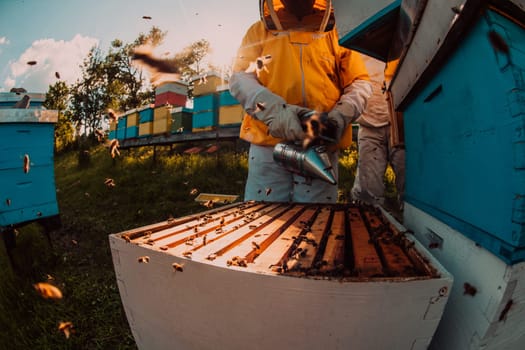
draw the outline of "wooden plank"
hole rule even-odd
[[[370,211],[366,211],[365,215],[369,223],[370,230],[374,232],[374,236],[377,243],[383,256],[386,270],[389,276],[405,276],[409,277],[418,275],[417,271],[415,267],[399,245],[394,242],[394,236],[390,225],[382,221],[380,217]]]
[[[234,257],[239,257],[247,263],[252,263],[255,257],[259,255],[261,251],[265,251],[280,235],[294,225],[292,224],[296,221],[296,217],[304,210],[305,206],[303,205],[296,205],[286,211],[283,211],[280,215],[270,222],[263,229],[258,232],[259,236],[252,235],[252,239],[245,241],[243,245],[236,247],[229,252],[225,256],[218,260],[218,263],[224,262],[229,265],[228,261],[232,261]],[[259,248],[254,250],[253,247],[252,242],[257,242]]]
[[[190,215],[176,219],[171,220],[167,220],[162,222],[140,227],[122,232],[118,234],[127,240],[139,239],[143,236],[149,231],[151,234],[174,227],[180,225],[185,224],[193,220],[195,220],[201,216],[208,213],[214,213],[222,211],[231,208],[243,208],[250,205],[253,205],[253,203],[248,203],[242,202],[240,203],[235,203],[218,208],[207,211],[202,213]]]
[[[336,270],[340,271],[344,271],[344,250],[345,228],[345,212],[341,210],[336,210],[334,214],[331,226],[331,231],[328,237],[328,239],[323,257],[323,264],[320,271],[332,271]]]
[[[267,241],[262,243],[264,247],[267,247],[260,255],[255,258],[253,268],[254,269],[266,270],[275,266],[278,267],[285,265],[286,270],[288,267],[287,263],[289,259],[290,248],[294,242],[295,238],[299,236],[305,228],[304,223],[309,221],[316,212],[316,208],[307,208],[301,215],[294,220],[294,224],[287,227],[284,231],[280,230],[274,232],[271,236],[267,238]]]
[[[331,212],[330,207],[325,207],[320,209],[314,221],[310,226],[310,230],[306,234],[307,240],[300,243],[298,247],[300,249],[300,253],[296,260],[295,264],[289,263],[290,270],[299,270],[306,271],[312,268],[316,256],[324,234],[328,229],[329,220]]]
[[[359,277],[371,277],[384,275],[382,264],[374,246],[370,241],[370,237],[365,224],[357,207],[352,207],[350,210],[350,222],[352,237],[352,242],[354,258],[354,267],[355,271]]]
[[[215,239],[211,240],[210,243],[198,248],[193,251],[193,257],[197,259],[206,259],[213,255],[214,259],[207,259],[213,261],[218,264],[227,262],[226,260],[221,258],[221,256],[242,242],[258,233],[277,218],[286,213],[289,209],[289,205],[274,204],[258,212],[257,213],[257,218],[253,220],[244,217],[241,224],[233,227],[225,227],[223,233],[218,235]]]
[[[263,207],[268,205],[266,204],[258,204],[258,205],[243,207],[236,207],[219,212],[209,213],[204,213],[195,217],[192,221],[187,222],[170,229],[165,230],[152,234],[149,240],[153,242],[155,245],[164,247],[170,249],[174,248],[184,243],[189,239],[192,239],[206,235],[213,232],[226,223],[231,223],[237,221],[241,221],[242,219],[239,213],[248,213],[256,211]]]

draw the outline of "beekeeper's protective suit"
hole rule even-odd
[[[368,74],[361,57],[358,53],[339,46],[333,13],[330,0],[260,0],[261,20],[251,26],[244,37],[233,66],[233,72],[230,82],[230,92],[241,103],[248,114],[244,117],[241,127],[240,137],[251,143],[249,155],[249,171],[245,193],[245,200],[285,201],[329,203],[337,201],[337,186],[314,178],[311,184],[306,184],[305,179],[286,170],[273,160],[273,146],[281,141],[302,140],[305,136],[297,114],[308,110],[327,112],[329,120],[337,126],[336,138],[340,149],[351,144],[351,122],[361,114],[371,93]],[[330,158],[337,174],[338,152],[336,146],[330,152]]]
[[[356,121],[359,125],[358,138],[358,147],[359,157],[356,177],[351,191],[352,199],[371,204],[385,205],[385,185],[384,178],[387,167],[390,163],[395,175],[395,182],[398,198],[394,208],[386,208],[398,210],[402,209],[405,180],[405,154],[404,143],[394,142],[392,132],[392,120],[394,112],[388,101],[388,95],[383,89],[383,80],[388,79],[383,71],[385,64],[369,57],[365,57],[364,61],[370,76],[374,94],[369,98],[367,107],[363,113]]]

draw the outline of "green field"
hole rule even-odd
[[[78,151],[57,155],[55,159],[55,172],[57,195],[62,225],[60,229],[51,232],[51,246],[38,223],[18,228],[17,245],[14,251],[15,262],[20,268],[13,271],[2,243],[0,246],[0,268],[2,275],[0,282],[0,349],[136,349],[122,306],[115,278],[107,235],[141,226],[202,211],[208,210],[194,200],[199,192],[238,195],[242,199],[247,171],[247,152],[237,144],[227,143],[220,145],[220,151],[213,154],[186,155],[181,153],[182,147],[157,147],[155,154],[152,147],[124,150],[119,158],[111,159],[107,148],[101,145],[95,146],[80,158]],[[345,201],[352,184],[356,163],[356,149],[344,152],[340,161],[340,201]],[[47,281],[58,287],[63,292],[63,299],[43,299],[32,286],[36,283]],[[68,339],[58,328],[59,322],[72,321],[73,332]],[[106,179],[113,179],[115,187],[108,187],[105,183]]]

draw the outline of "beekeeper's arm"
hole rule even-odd
[[[337,125],[338,135],[338,140],[346,128],[357,119],[366,108],[368,100],[372,94],[372,86],[369,80],[368,73],[360,55],[356,52],[341,48],[341,53],[339,57],[340,83],[343,87],[343,93],[334,107],[328,114],[328,118]]]

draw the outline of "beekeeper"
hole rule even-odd
[[[403,208],[405,181],[405,150],[403,141],[399,137],[395,123],[396,113],[389,102],[389,95],[383,88],[384,82],[390,80],[391,72],[385,71],[384,63],[365,56],[364,61],[370,76],[373,89],[373,93],[363,114],[356,120],[359,125],[358,138],[358,148],[359,156],[356,177],[351,192],[352,199],[374,205],[383,206],[399,215]],[[394,172],[397,197],[396,203],[385,203],[385,184],[384,177],[389,164]]]
[[[309,110],[328,113],[329,125],[336,125],[336,141],[339,147],[333,147],[328,154],[337,175],[338,149],[349,147],[351,140],[351,124],[363,111],[372,92],[367,71],[360,54],[339,46],[331,0],[260,0],[260,20],[251,26],[245,34],[234,63],[230,84],[230,92],[243,106],[247,113],[241,125],[240,137],[250,143],[249,158],[249,169],[245,192],[245,200],[258,200],[284,202],[302,202],[333,203],[337,201],[337,186],[315,178],[310,182],[301,176],[287,170],[273,161],[273,146],[282,141],[298,141],[306,137],[298,115]]]

